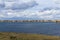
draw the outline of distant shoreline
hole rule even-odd
[[[57,22],[55,23],[60,22],[60,20],[0,20],[0,22]]]

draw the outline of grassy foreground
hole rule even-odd
[[[6,32],[0,32],[0,40],[60,40],[60,37],[58,36],[51,36],[38,34],[28,34],[22,33],[18,33]]]

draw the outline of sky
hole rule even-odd
[[[60,0],[0,0],[0,20],[55,20],[60,19]]]

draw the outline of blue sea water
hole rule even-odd
[[[60,36],[60,23],[55,23],[49,22],[51,23],[47,22],[43,23],[42,21],[42,23],[38,22],[17,22],[13,23],[5,22],[0,22],[0,32],[14,32],[27,33],[34,33],[41,34],[52,35],[56,35]]]

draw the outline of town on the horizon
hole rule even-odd
[[[0,20],[0,22],[60,22],[60,20]]]

